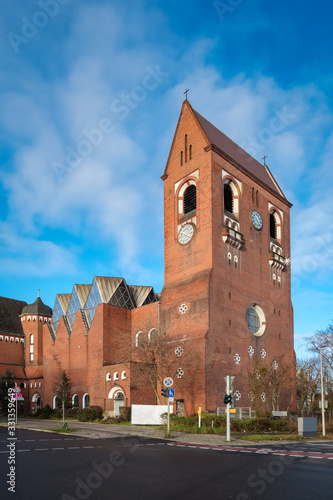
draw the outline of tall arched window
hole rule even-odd
[[[224,210],[230,213],[233,213],[233,193],[230,184],[225,183],[224,186]]]
[[[58,398],[55,394],[53,397],[53,409],[58,409],[59,407],[58,402]]]
[[[275,217],[273,212],[271,213],[270,214],[270,237],[276,239],[277,237],[277,226]]]
[[[192,184],[193,185],[188,186],[184,193],[184,214],[186,214],[196,209],[196,186]]]
[[[72,407],[74,408],[78,408],[79,406],[79,399],[77,394],[74,394],[72,397]]]
[[[135,346],[138,347],[142,347],[144,344],[144,333],[142,331],[138,331],[140,332],[137,332],[135,340]]]
[[[83,397],[83,408],[89,408],[90,406],[90,399],[89,394],[86,393]]]

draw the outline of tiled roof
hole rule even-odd
[[[284,197],[283,193],[274,179],[267,166],[261,164],[244,150],[223,133],[196,111],[192,107],[192,110],[199,124],[206,136],[210,144],[214,145],[223,153],[233,160],[249,173],[281,196]]]
[[[22,311],[22,314],[35,314],[43,316],[52,316],[52,309],[48,306],[44,304],[40,297],[37,297],[37,298],[34,303],[25,306]]]
[[[24,334],[21,322],[20,317],[22,310],[27,304],[26,302],[8,298],[4,297],[0,297],[0,333],[16,334],[24,336]]]

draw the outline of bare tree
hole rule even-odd
[[[323,365],[333,371],[333,322],[324,330],[319,330],[310,338],[305,338],[307,349],[312,352],[318,355],[320,354],[320,347],[324,345],[328,347],[322,348]]]
[[[8,389],[16,387],[15,386],[15,374],[9,369],[7,369],[5,373],[5,374],[0,377],[0,401],[2,409],[2,411],[6,411],[8,406]]]
[[[304,411],[306,410],[307,415],[312,414],[316,405],[316,394],[318,394],[320,389],[320,367],[318,358],[313,358],[307,361],[302,360],[298,360],[297,364],[296,377],[297,398],[298,408],[302,416],[304,416]]]
[[[252,396],[253,404],[257,414],[262,408],[274,410],[275,411],[279,410],[281,392],[287,383],[291,367],[283,363],[283,356],[278,356],[280,357],[265,361],[260,360],[256,361],[252,371],[248,373],[248,380],[249,390]]]
[[[66,373],[62,368],[61,364],[56,355],[54,358],[58,367],[58,374],[55,386],[54,387],[54,391],[58,400],[58,404],[62,406],[63,420],[63,424],[65,424],[65,408],[71,407],[71,382]]]
[[[156,333],[151,338],[143,337],[138,339],[138,344],[132,356],[139,362],[140,369],[148,378],[150,383],[154,390],[159,405],[163,403],[159,390],[163,385],[163,381],[166,377],[179,378],[186,378],[194,367],[198,367],[202,360],[200,345],[197,345],[196,339],[189,339],[184,336],[175,337],[164,334],[160,335]]]

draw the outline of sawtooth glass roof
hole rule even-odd
[[[74,285],[73,289],[71,294],[58,294],[56,297],[52,319],[52,330],[55,337],[58,326],[60,317],[64,315],[64,321],[67,330],[70,336],[77,313],[79,310],[86,329],[90,328],[96,309],[99,304],[104,303],[127,309],[132,309],[146,305],[159,300],[160,296],[154,292],[153,287],[147,286],[132,286],[127,284],[124,278],[112,277],[95,277],[91,285]]]
[[[70,329],[72,329],[75,320],[76,314],[78,310],[84,308],[86,302],[89,295],[91,289],[91,285],[74,285],[72,293],[70,302],[67,313],[67,317],[69,324]]]

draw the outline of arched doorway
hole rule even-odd
[[[120,407],[124,406],[124,394],[121,392],[117,392],[114,399],[114,415],[115,417],[120,416]]]

